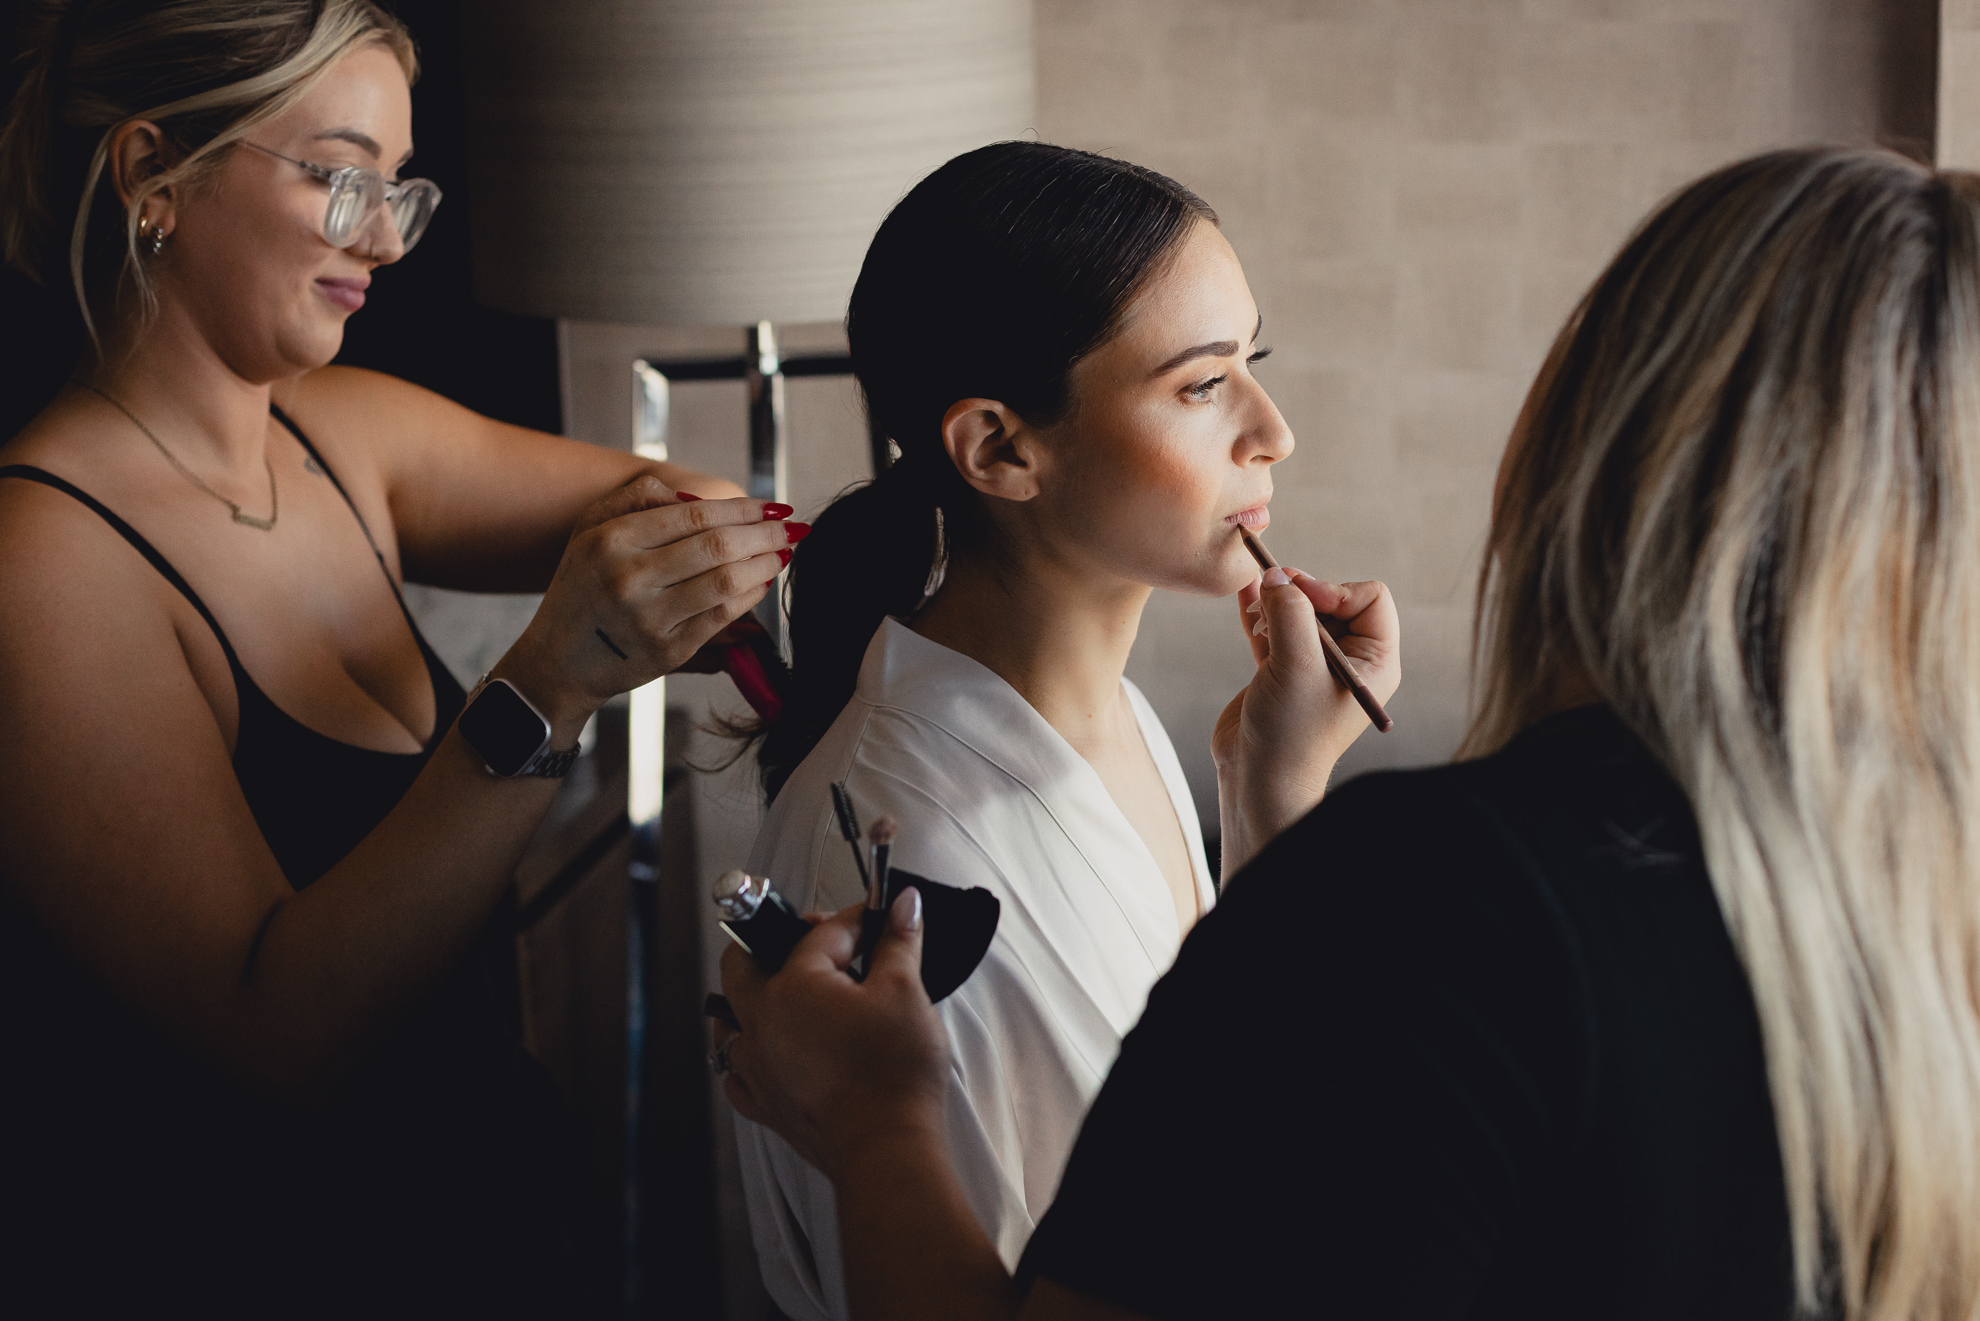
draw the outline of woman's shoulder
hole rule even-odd
[[[891,783],[890,794],[904,793],[963,812],[982,801],[987,785],[1013,781],[1013,773],[998,756],[999,740],[1010,741],[1008,729],[987,729],[984,722],[959,722],[951,711],[912,700],[902,700],[902,693],[875,684],[856,690],[826,732],[791,775],[771,811],[788,798],[826,794],[832,782]]]
[[[1647,747],[1606,707],[1589,707],[1545,719],[1490,757],[1438,767],[1370,774],[1348,782],[1272,843],[1230,885],[1217,916],[1240,920],[1267,907],[1291,915],[1304,911],[1356,935],[1342,957],[1399,960],[1431,969],[1439,979],[1466,969],[1489,982],[1506,971],[1505,950],[1520,950],[1530,970],[1582,984],[1586,970],[1628,947],[1643,967],[1729,952],[1689,802]]]
[[[455,405],[418,385],[380,372],[331,364],[274,385],[270,399],[344,480],[367,479],[379,469],[381,461],[406,444],[419,442]]]
[[[994,802],[1009,803],[1026,795],[999,792],[1013,783],[1005,772],[937,723],[911,710],[874,704],[856,695],[772,799],[759,827],[751,862],[796,891],[787,897],[814,907],[857,902],[859,885],[850,849],[838,838],[831,786],[843,784],[862,828],[883,815],[894,817],[899,833],[894,855],[897,865],[962,884],[985,884],[998,869],[982,842],[982,813]]]
[[[1597,705],[1564,712],[1541,721],[1489,756],[1445,765],[1367,774],[1344,783],[1281,839],[1293,848],[1326,837],[1338,847],[1375,852],[1398,862],[1430,858],[1456,851],[1470,857],[1515,856],[1544,872],[1580,871],[1591,856],[1577,846],[1590,839],[1611,844],[1627,835],[1622,856],[1598,849],[1594,860],[1698,862],[1695,818],[1682,790],[1646,746],[1609,707]]]
[[[334,364],[313,369],[275,384],[271,392],[275,403],[286,410],[305,409],[342,415],[362,415],[382,423],[399,412],[448,404],[444,397],[406,380],[370,369]]]
[[[58,627],[80,598],[113,602],[118,612],[149,607],[162,620],[168,616],[171,594],[137,549],[90,500],[63,448],[23,433],[23,441],[0,448],[0,472],[13,468],[0,482],[0,629],[21,638],[46,637],[45,628]]]
[[[107,467],[114,467],[134,453],[124,419],[98,405],[82,390],[65,388],[19,431],[0,444],[0,467],[23,466],[39,468],[85,487],[89,484],[85,474]],[[21,482],[0,483],[0,493],[11,490],[18,495]],[[30,500],[14,506],[26,510],[42,502]]]
[[[180,764],[185,749],[152,749],[151,731],[172,725],[180,713],[205,714],[227,683],[225,663],[193,608],[116,528],[75,496],[38,481],[11,477],[0,481],[0,699],[21,719],[10,728],[11,753],[40,771],[100,752],[144,764]],[[21,787],[17,781],[9,808],[26,810]],[[95,795],[99,809],[113,789]],[[15,457],[0,450],[0,464]]]

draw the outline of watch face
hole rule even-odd
[[[461,733],[496,775],[515,776],[546,743],[550,733],[548,725],[504,680],[491,681],[461,715],[458,724]]]

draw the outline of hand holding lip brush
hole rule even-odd
[[[1378,732],[1387,733],[1393,728],[1394,722],[1345,653],[1323,624],[1319,631],[1320,640],[1330,669],[1341,683],[1350,690]],[[1262,570],[1280,567],[1262,541],[1249,528],[1239,527],[1243,544]]]
[[[888,920],[888,902],[887,889],[890,863],[891,843],[897,831],[897,824],[892,817],[884,815],[874,821],[868,832],[870,866],[868,872],[866,902],[862,918],[861,936],[856,950],[855,963],[863,979],[871,952]]]

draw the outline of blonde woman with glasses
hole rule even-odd
[[[722,482],[489,420],[390,377],[328,367],[371,281],[418,242],[441,193],[410,176],[412,42],[398,22],[366,0],[80,0],[30,6],[25,62],[0,135],[0,244],[21,270],[75,288],[93,344],[54,403],[0,448],[0,985],[8,1050],[0,1156],[0,1309],[16,1315],[580,1315],[586,1256],[609,1236],[586,1221],[581,1152],[545,1074],[521,1049],[512,1025],[513,946],[491,920],[592,711],[611,697],[682,664],[761,596],[804,528]],[[546,595],[529,629],[471,694],[446,671],[403,607],[403,581]]]
[[[854,1317],[1790,1318],[1965,1321],[1980,1307],[1980,494],[1980,180],[1880,153],[1803,150],[1742,161],[1686,187],[1646,222],[1573,313],[1528,396],[1502,465],[1480,593],[1477,717],[1458,765],[1355,780],[1304,815],[1251,814],[1286,828],[1231,881],[1155,991],[1094,1105],[1012,1287],[943,1165],[939,1026],[912,975],[920,937],[909,897],[863,986],[841,973],[858,919],[829,922],[768,982],[738,953],[724,967],[742,1032],[730,1046],[730,1096],[783,1134],[835,1180]],[[1243,704],[1267,703],[1311,651],[1312,614],[1290,587],[1265,589],[1270,647]],[[1241,748],[1220,769],[1240,806],[1272,778]]]

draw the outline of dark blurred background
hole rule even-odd
[[[350,319],[338,362],[384,371],[417,382],[491,417],[554,432],[561,427],[554,323],[485,309],[473,297],[470,266],[469,207],[460,38],[461,0],[405,0],[386,4],[406,22],[418,43],[422,74],[412,93],[416,154],[408,173],[434,180],[445,199],[417,249],[402,263],[380,272],[369,294],[365,315]],[[0,437],[11,436],[47,403],[76,365],[85,334],[65,278],[40,286],[14,270],[0,271]],[[22,0],[0,0],[0,50],[8,102],[21,73],[16,61]]]

